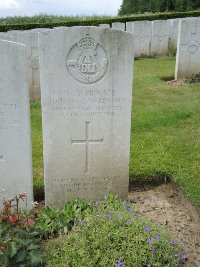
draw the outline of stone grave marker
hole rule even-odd
[[[43,120],[43,134],[45,189],[46,205],[60,206],[65,202],[78,197],[88,199],[101,199],[110,191],[124,198],[128,192],[129,174],[129,161],[132,91],[133,69],[133,38],[131,34],[125,32],[95,27],[72,27],[67,29],[55,30],[50,30],[39,34],[40,50],[41,84],[41,97]]]
[[[169,20],[156,20],[152,22],[152,34],[151,49],[151,53],[152,55],[156,55],[163,56],[168,54],[168,50],[170,34],[171,25]]]
[[[198,73],[200,72],[200,18],[192,18],[188,19],[180,20],[179,25],[178,41],[177,46],[176,65],[175,74],[175,79],[181,79],[185,77],[188,77],[193,74]]]
[[[28,195],[27,207],[31,209],[31,202],[33,198],[32,169],[31,141],[30,126],[29,98],[26,56],[26,47],[23,45],[7,41],[0,40],[0,86],[0,164],[0,191],[5,188],[5,198],[13,197],[22,191],[26,191]],[[24,201],[22,208],[25,208],[26,204]]]
[[[40,99],[41,96],[40,91],[40,87],[39,66],[39,62],[38,41],[38,33],[47,29],[43,28],[37,28],[35,29],[23,31],[12,31],[8,32],[8,33],[13,35],[16,42],[24,44],[27,46],[27,58],[29,69],[29,88],[30,100],[32,101],[38,99]]]
[[[0,32],[0,40],[14,41],[14,37],[9,35],[5,33]]]
[[[99,27],[102,28],[110,28],[110,24],[100,24]]]
[[[127,22],[126,25],[126,31],[131,32],[134,36],[134,49],[135,57],[137,57],[143,55],[148,55],[150,54],[152,30],[152,22],[150,21],[136,21],[134,22]]]
[[[125,23],[118,22],[114,22],[113,24],[112,22],[112,29],[114,29],[118,30],[125,31]]]
[[[181,18],[176,18],[178,19],[170,19],[170,21],[169,19],[171,28],[170,33],[170,46],[175,49],[177,48],[177,44],[178,32],[178,27],[180,19]]]

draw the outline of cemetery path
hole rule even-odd
[[[188,263],[183,266],[190,267],[200,267],[200,218],[199,214],[193,205],[187,200],[182,191],[182,190],[172,183],[160,185],[154,188],[146,189],[139,189],[135,191],[130,190],[129,194],[129,198],[132,202],[136,203],[138,207],[140,212],[146,217],[157,223],[167,229],[173,238],[184,248],[184,252],[188,258]]]

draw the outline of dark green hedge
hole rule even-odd
[[[175,18],[196,17],[200,17],[200,11],[190,11],[186,12],[174,12],[168,13],[170,12],[163,13],[147,14],[135,15],[119,17],[116,17],[105,19],[86,20],[80,21],[67,21],[52,23],[36,23],[26,24],[0,25],[0,32],[6,32],[10,30],[28,30],[36,28],[52,28],[62,26],[70,27],[71,26],[97,26],[100,24],[110,24],[114,22],[127,22],[132,21],[151,20],[149,21],[158,20],[162,20]]]

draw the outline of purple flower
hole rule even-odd
[[[132,221],[130,220],[128,220],[127,223],[129,225],[131,225]]]
[[[155,235],[155,238],[156,240],[160,238],[160,234],[159,233]]]
[[[100,218],[103,218],[103,214],[101,212],[99,215]]]
[[[109,219],[110,220],[112,216],[112,214],[110,213],[107,214],[107,219]]]
[[[121,214],[119,214],[118,217],[119,221],[120,220],[123,218]]]
[[[151,244],[153,243],[153,238],[149,237],[151,238],[148,238],[148,243]]]
[[[123,266],[123,261],[122,260],[118,260],[117,262],[117,266],[119,267]]]
[[[154,254],[155,254],[156,250],[155,248],[152,248],[151,253]]]
[[[177,241],[176,240],[172,240],[171,239],[170,244],[174,244],[172,245],[177,244]]]
[[[148,264],[147,267],[151,267],[151,264]]]
[[[94,203],[94,206],[98,206],[99,205],[99,201],[96,200]]]
[[[149,226],[145,226],[144,229],[146,232],[150,232],[150,227]]]

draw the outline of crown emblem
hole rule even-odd
[[[95,50],[97,46],[97,42],[88,35],[86,35],[86,37],[80,40],[77,44],[81,50],[91,50],[89,49]]]

